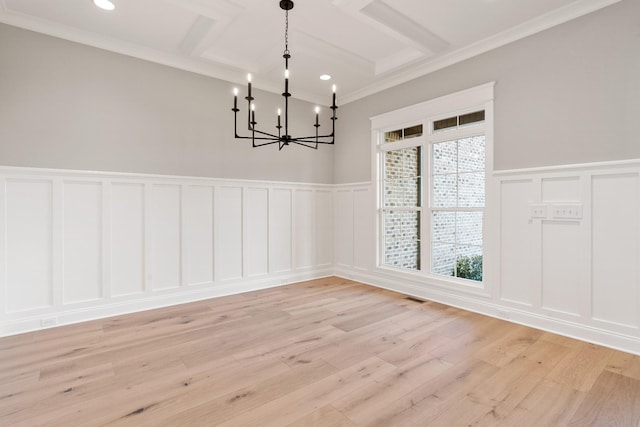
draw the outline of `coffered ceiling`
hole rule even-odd
[[[291,87],[295,97],[328,105],[331,84],[336,84],[343,104],[430,72],[609,5],[620,0],[295,0],[295,7],[290,12]],[[230,81],[244,84],[247,72],[253,73],[255,87],[279,93],[283,88],[284,11],[280,9],[278,0],[112,0],[116,7],[112,12],[96,8],[91,0],[0,0],[0,22]],[[320,81],[320,74],[332,75],[331,81]]]

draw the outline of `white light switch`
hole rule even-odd
[[[581,219],[583,214],[582,211],[582,204],[563,204],[561,205],[553,205],[551,208],[552,213],[552,217],[556,219]]]
[[[547,218],[547,205],[533,204],[531,205],[530,206],[530,217],[533,218]]]

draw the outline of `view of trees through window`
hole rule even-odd
[[[431,184],[432,190],[431,219],[431,271],[436,274],[449,275],[475,280],[482,280],[482,233],[483,211],[485,200],[484,179],[485,155],[485,144],[484,135],[432,144],[432,175]]]

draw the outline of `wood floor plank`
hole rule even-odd
[[[439,375],[426,381],[421,385],[402,396],[397,396],[393,402],[385,407],[376,409],[367,415],[361,413],[363,425],[414,426],[430,426],[434,419],[466,396],[468,392],[496,373],[499,369],[482,361],[470,359],[466,362],[455,364]]]
[[[207,394],[204,388],[191,390],[186,394],[178,395],[171,399],[149,401],[144,417],[130,416],[131,411],[122,413],[109,424],[116,425],[126,425],[151,426],[162,424],[173,425],[189,424],[193,420],[215,420],[216,424],[221,424],[235,417],[251,411],[258,407],[316,381],[324,378],[336,372],[335,368],[320,360],[316,360],[267,378],[261,373],[256,373],[251,385],[240,387],[230,384],[226,393],[216,397]]]
[[[635,379],[640,380],[640,357],[626,353],[620,352],[615,352],[612,356],[606,368],[608,371],[630,377]]]
[[[516,407],[497,422],[479,425],[509,427],[513,426],[526,427],[559,427],[567,425],[575,412],[586,396],[585,392],[578,391],[546,379],[538,384]]]
[[[353,427],[358,426],[330,405],[321,408],[291,423],[286,427],[324,427],[328,426],[333,427]]]
[[[371,386],[378,378],[395,368],[376,357],[372,357],[349,368],[340,371],[325,378],[270,402],[250,412],[245,413],[227,422],[218,425],[222,426],[248,426],[277,427],[285,425],[313,412],[320,406],[324,406],[356,390],[363,390]]]
[[[305,426],[524,426],[640,425],[640,357],[469,312],[430,301],[422,301],[334,276],[280,287],[0,338],[0,426],[101,426]]]
[[[477,352],[475,357],[499,367],[505,366],[520,354],[526,350],[538,340],[543,332],[518,325],[514,325],[503,337],[499,338],[486,346]]]
[[[359,390],[333,402],[333,406],[359,425],[367,425],[374,422],[384,414],[391,417],[398,406],[397,401],[418,388],[425,382],[429,382],[451,368],[451,365],[426,353],[422,360],[416,360],[411,364],[402,368],[397,368],[381,378],[365,390]]]
[[[563,384],[575,390],[586,391],[590,390],[602,371],[608,364],[614,352],[613,350],[592,344],[586,343],[580,343],[577,347],[560,362],[548,376],[548,378],[558,383]]]
[[[569,424],[570,427],[593,426],[634,426],[640,422],[640,380],[613,373],[605,370],[598,378],[592,389],[588,393]]]

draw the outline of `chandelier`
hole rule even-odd
[[[279,151],[291,144],[295,144],[314,149],[318,149],[319,144],[334,144],[335,138],[335,121],[337,120],[336,111],[338,107],[336,103],[336,86],[333,84],[332,105],[329,107],[332,111],[331,115],[332,127],[330,134],[321,135],[319,119],[320,107],[315,107],[315,135],[300,137],[289,136],[289,98],[291,94],[289,90],[289,61],[291,54],[288,48],[288,11],[294,7],[294,2],[290,0],[281,0],[279,4],[281,9],[285,10],[285,47],[283,57],[285,61],[284,82],[284,91],[282,95],[284,99],[284,127],[282,124],[281,109],[277,110],[276,126],[277,132],[270,133],[256,129],[256,109],[252,92],[252,83],[251,74],[248,74],[247,93],[245,99],[247,103],[247,128],[252,136],[242,136],[238,134],[237,126],[238,118],[238,89],[234,87],[234,101],[233,105],[234,119],[234,133],[236,139],[250,139],[254,148],[278,143]]]

